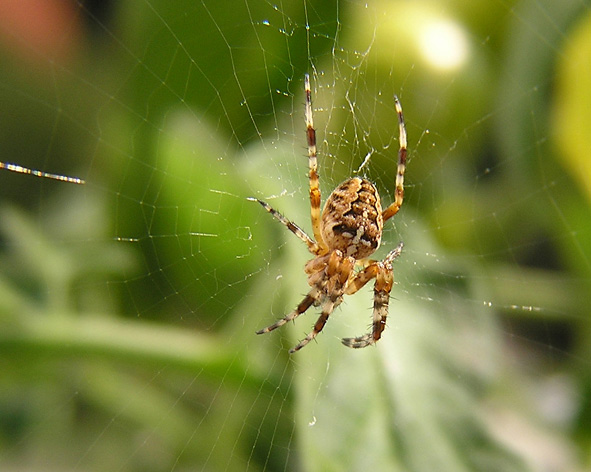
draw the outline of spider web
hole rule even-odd
[[[590,16],[587,2],[394,2],[140,1],[99,5],[92,2],[41,2],[33,13],[17,2],[0,7],[0,39],[1,161],[85,179],[84,187],[2,171],[0,296],[0,465],[3,470],[407,470],[582,470],[589,465],[590,414],[589,310],[591,278],[590,180],[585,137],[589,134]],[[343,302],[316,341],[291,357],[286,351],[310,330],[319,313],[312,308],[294,323],[261,337],[253,334],[293,309],[308,290],[302,265],[311,257],[303,244],[247,197],[262,198],[310,233],[303,83],[306,71],[311,77],[323,202],[338,182],[357,174],[375,182],[385,205],[393,200],[399,137],[393,95],[401,98],[410,144],[403,207],[385,228],[379,259],[404,240],[404,251],[394,264],[395,279],[387,328],[375,349],[347,350],[339,339],[364,334],[371,320],[372,290],[369,286]]]

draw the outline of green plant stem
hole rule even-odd
[[[230,348],[228,344],[214,336],[193,331],[181,330],[153,323],[122,320],[105,316],[86,316],[80,317],[70,316],[58,317],[31,315],[23,317],[27,320],[15,329],[4,330],[0,335],[0,354],[39,356],[45,358],[49,356],[64,357],[70,356],[81,357],[89,356],[93,357],[139,364],[165,366],[198,374],[216,383],[223,377],[225,382],[230,382],[249,387],[258,392],[265,388],[271,389],[271,385],[264,381],[265,376],[251,366],[247,368],[245,356]]]

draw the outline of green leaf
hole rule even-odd
[[[557,156],[563,163],[591,200],[591,161],[589,149],[589,137],[591,133],[591,19],[590,15],[584,15],[572,30],[567,40],[558,65],[554,123],[556,131],[554,135],[557,146]]]
[[[428,232],[417,215],[408,207],[396,220],[413,219],[401,238],[408,243],[394,265],[395,285],[392,292],[387,328],[377,346],[356,350],[342,346],[340,338],[362,335],[371,321],[372,290],[369,286],[352,296],[347,296],[315,341],[289,357],[295,375],[295,416],[301,462],[307,471],[371,470],[432,471],[527,471],[523,460],[500,444],[483,414],[487,395],[495,386],[500,347],[492,311],[469,301],[483,298],[465,281],[478,278],[458,276],[469,269],[459,266],[432,240],[425,237]],[[302,266],[310,257],[302,242],[269,216],[266,226],[282,231],[286,243],[279,259],[283,264],[281,283],[286,295],[280,298],[279,313],[268,314],[262,326],[292,310],[308,289]],[[297,159],[280,150],[276,153],[287,161],[274,167],[278,179],[260,182],[268,192],[281,193],[283,184],[287,192],[294,191],[293,198],[277,198],[273,205],[305,229],[309,228],[309,203],[306,189],[296,178],[291,188]],[[320,312],[312,307],[293,322],[256,340],[271,349],[287,349],[308,333]],[[381,258],[398,243],[398,237],[388,230],[376,257]],[[287,347],[276,341],[284,336],[290,338]],[[428,253],[438,253],[436,264]],[[305,169],[306,163],[303,157],[298,167]]]

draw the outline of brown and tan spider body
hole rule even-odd
[[[357,260],[367,258],[380,247],[383,228],[382,208],[379,195],[374,185],[366,179],[355,177],[340,184],[330,195],[323,210],[321,220],[321,234],[329,250],[339,250],[346,256],[350,256]]]
[[[314,240],[297,225],[286,218],[262,200],[254,199],[306,244],[309,250],[315,257],[306,263],[305,269],[311,289],[294,310],[275,323],[258,331],[257,334],[267,333],[298,317],[312,306],[320,306],[322,311],[311,332],[289,352],[296,352],[314,339],[323,328],[332,312],[343,301],[343,296],[354,294],[371,280],[375,278],[374,291],[373,324],[371,332],[355,338],[346,338],[341,341],[348,347],[359,348],[373,344],[379,340],[386,324],[390,292],[393,284],[392,262],[402,251],[402,242],[381,261],[367,259],[380,247],[384,222],[396,214],[402,204],[404,192],[403,183],[406,164],[406,133],[402,111],[399,101],[395,97],[395,106],[399,123],[399,149],[394,202],[383,211],[377,188],[366,178],[354,177],[343,182],[330,194],[320,214],[321,198],[317,168],[316,139],[312,116],[311,94],[309,77],[306,73],[305,80],[306,104],[305,114],[308,145],[311,215]]]

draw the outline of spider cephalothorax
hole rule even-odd
[[[394,202],[383,211],[376,187],[369,180],[358,177],[350,178],[339,185],[329,196],[320,215],[321,199],[317,169],[316,138],[313,122],[309,76],[305,74],[306,105],[305,112],[308,145],[311,215],[314,240],[297,225],[286,218],[262,200],[254,199],[306,244],[309,251],[316,256],[305,264],[305,271],[308,276],[308,283],[312,288],[295,309],[277,322],[258,331],[257,335],[269,332],[293,320],[313,305],[320,306],[322,311],[311,332],[289,352],[296,352],[314,339],[323,328],[332,312],[342,301],[344,295],[354,294],[375,277],[374,292],[373,321],[371,332],[355,338],[346,338],[341,341],[348,347],[359,348],[373,344],[379,340],[385,327],[388,311],[389,297],[393,282],[392,261],[401,254],[402,242],[381,261],[366,259],[380,247],[384,222],[396,214],[403,202],[403,186],[407,149],[406,133],[401,106],[396,96],[394,101],[399,123],[399,149]],[[361,268],[357,273],[355,267]]]

